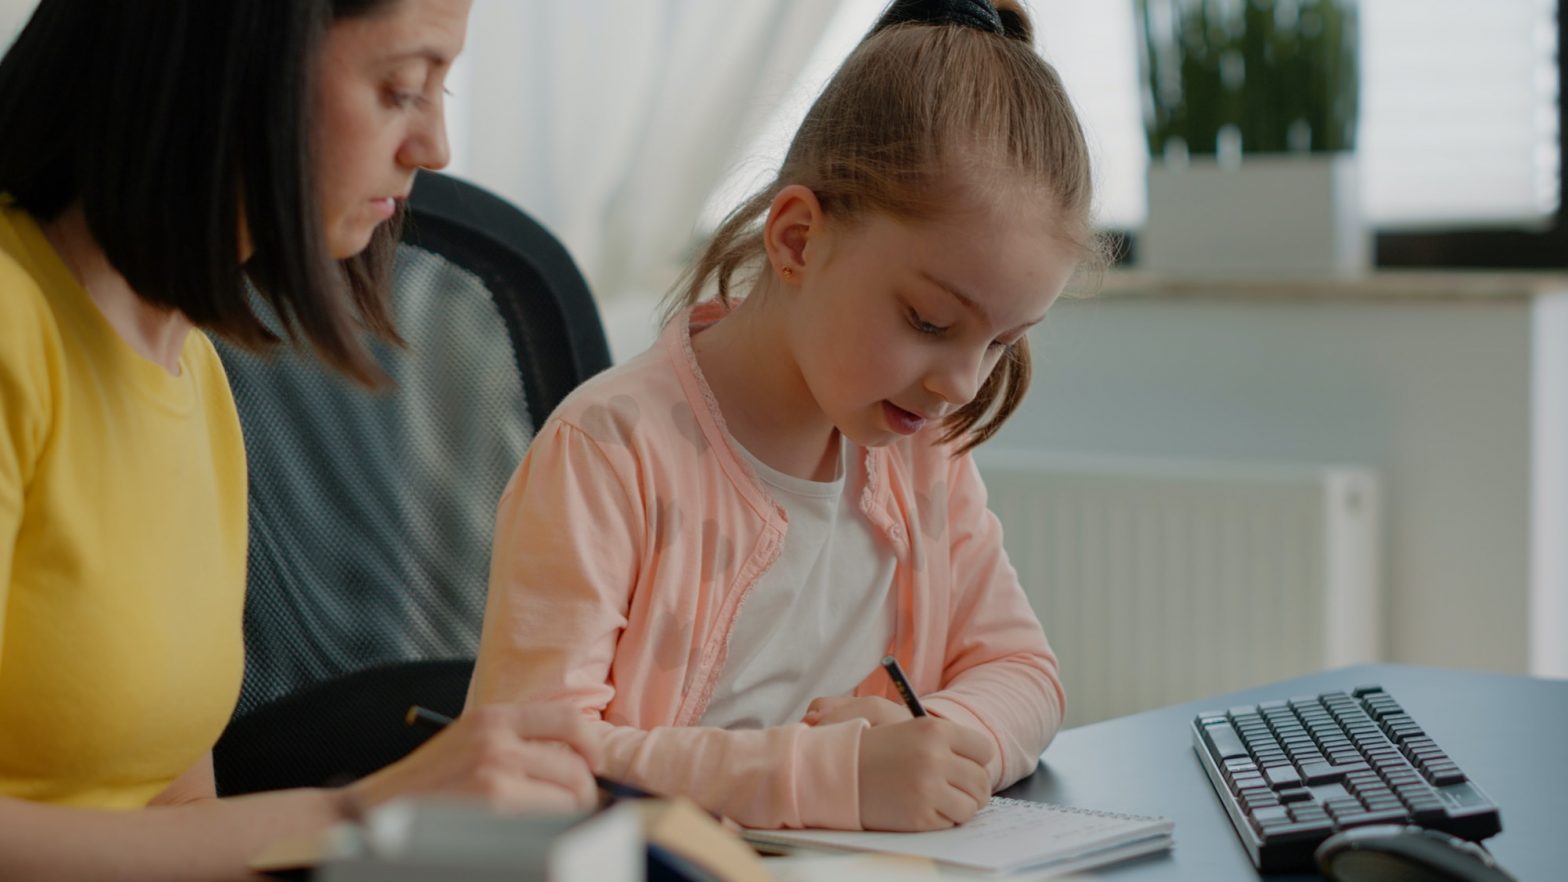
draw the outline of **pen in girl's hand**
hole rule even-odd
[[[882,660],[881,664],[887,672],[911,713],[914,717],[923,717],[928,715],[907,679],[901,667],[895,657],[887,654]]]

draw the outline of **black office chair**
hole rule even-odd
[[[403,727],[403,712],[415,702],[454,716],[462,707],[481,629],[496,502],[537,428],[569,390],[610,363],[604,331],[582,275],[558,241],[528,215],[470,183],[426,172],[418,177],[397,259],[393,311],[408,348],[377,346],[376,355],[396,386],[388,393],[368,394],[304,354],[285,352],[264,358],[219,343],[244,427],[250,475],[250,539],[244,684],[236,714],[214,751],[219,792],[225,795],[350,781],[400,758],[429,735]]]

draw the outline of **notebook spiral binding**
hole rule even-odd
[[[1044,811],[1064,812],[1081,815],[1131,821],[1144,821],[1159,820],[1148,816],[1090,809],[1050,803],[1044,803],[1028,800],[1022,800],[998,796],[992,798],[991,802],[1009,807],[1027,808]]]

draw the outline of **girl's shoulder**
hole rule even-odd
[[[675,429],[670,420],[660,418],[685,405],[686,398],[680,378],[667,357],[655,346],[632,359],[607,369],[583,382],[560,403],[550,417],[550,421],[562,423],[582,431],[600,442],[612,442],[633,446],[644,440],[656,440],[662,435]]]

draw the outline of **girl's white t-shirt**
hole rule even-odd
[[[845,493],[847,466],[855,446],[840,438],[839,466],[834,481],[813,482],[776,471],[735,443],[787,514],[788,527],[781,555],[745,597],[731,632],[725,667],[699,724],[729,729],[757,729],[800,721],[814,697],[849,695],[879,664],[892,638],[895,612],[891,590],[895,561],[892,551],[877,540],[870,525]]]

